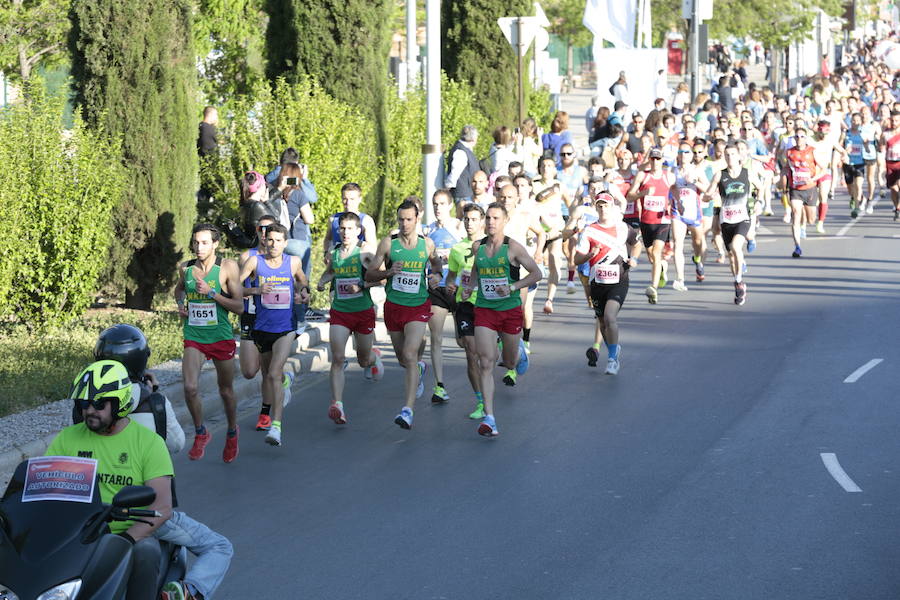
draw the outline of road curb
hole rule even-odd
[[[309,323],[306,331],[296,338],[294,351],[287,361],[286,368],[293,374],[295,382],[303,374],[323,371],[330,368],[329,323]],[[0,452],[0,482],[5,486],[16,467],[22,460],[43,454],[57,434],[56,430],[28,443]],[[199,386],[204,418],[214,420],[224,416],[223,406],[219,396],[215,370],[208,361],[201,372]],[[185,403],[182,381],[179,379],[160,388],[170,401],[180,423],[189,433],[193,427],[190,414]],[[249,380],[241,375],[240,367],[237,355],[234,360],[235,373],[233,387],[239,406],[241,399],[258,395],[260,388],[260,374]],[[383,323],[376,323],[376,344],[390,341]]]

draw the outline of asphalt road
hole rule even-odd
[[[639,265],[621,316],[622,370],[616,378],[587,367],[584,352],[592,337],[592,317],[581,295],[559,296],[556,315],[538,317],[532,337],[531,369],[514,388],[498,387],[496,440],[477,436],[461,351],[448,351],[445,382],[452,398],[448,405],[431,406],[426,396],[418,403],[413,430],[403,431],[392,422],[401,404],[401,372],[387,351],[385,379],[368,383],[355,365],[348,370],[345,404],[350,424],[339,428],[325,417],[330,395],[323,374],[298,383],[285,419],[284,447],[271,449],[253,429],[255,415],[245,414],[240,458],[230,466],[219,461],[223,432],[218,431],[203,461],[176,460],[181,507],[232,539],[237,554],[218,598],[412,599],[499,598],[879,599],[900,597],[900,398],[897,393],[900,272],[900,230],[883,200],[874,215],[862,218],[837,239],[834,235],[848,223],[846,207],[833,208],[828,237],[811,233],[802,259],[792,259],[788,226],[771,217],[749,264],[747,305],[735,307],[732,283],[724,265],[710,264],[707,281],[681,293],[665,288],[656,307],[645,302],[647,263]],[[849,493],[825,467],[830,453],[845,471]],[[884,359],[852,384],[843,380],[872,359]]]

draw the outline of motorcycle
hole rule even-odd
[[[156,511],[143,509],[155,500],[155,490],[146,486],[128,486],[121,489],[110,504],[101,503],[95,460],[71,457],[39,457],[20,462],[0,502],[0,600],[124,600],[132,567],[132,544],[123,537],[110,533],[109,522],[126,521],[159,516]],[[183,579],[186,569],[186,549],[160,541],[162,561],[157,591],[168,581]]]

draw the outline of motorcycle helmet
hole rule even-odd
[[[114,360],[101,360],[91,364],[82,371],[73,382],[70,398],[74,400],[84,399],[93,401],[102,398],[110,398],[113,403],[113,413],[116,418],[126,417],[134,409],[135,404],[131,381],[127,370],[123,364]]]
[[[125,366],[132,381],[139,381],[144,374],[151,351],[146,338],[142,331],[136,327],[126,324],[117,324],[101,332],[94,349],[94,360],[116,360]]]

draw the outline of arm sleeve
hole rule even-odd
[[[450,167],[450,171],[445,180],[445,186],[449,189],[455,188],[458,180],[467,165],[467,160],[465,152],[461,149],[457,149],[451,156]]]
[[[312,182],[305,178],[301,180],[300,189],[301,194],[306,198],[307,203],[312,204],[316,203],[318,199],[318,195],[314,185]]]
[[[185,441],[185,434],[179,422],[172,406],[167,398],[165,403],[167,431],[166,436],[166,445],[169,452],[174,454],[179,452],[183,449]]]

